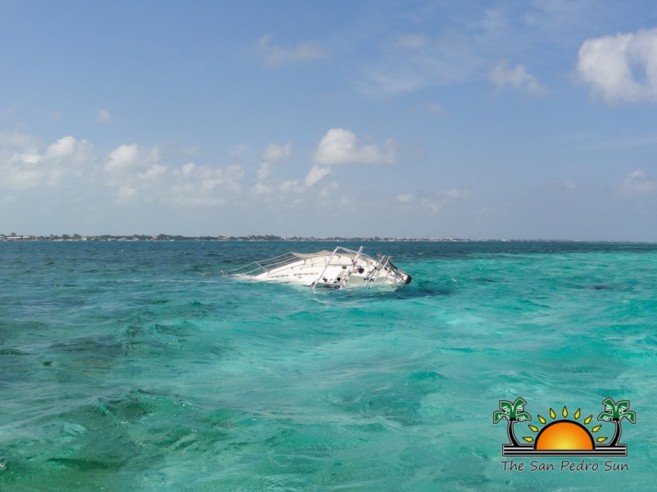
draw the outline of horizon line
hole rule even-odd
[[[524,239],[516,238],[479,238],[437,237],[387,236],[307,236],[264,234],[232,235],[193,235],[189,236],[178,234],[76,234],[18,234],[13,232],[9,234],[0,233],[0,241],[110,241],[114,240],[149,241],[203,240],[211,241],[341,241],[432,242],[551,242],[574,243],[620,243],[643,244],[655,244],[655,241],[614,240],[598,239],[562,239],[528,238]]]

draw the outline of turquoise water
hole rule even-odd
[[[367,254],[394,254],[395,264],[414,276],[411,284],[398,291],[375,290],[318,292],[291,286],[245,282],[218,273],[248,262],[292,250],[311,251],[331,247],[331,243],[249,242],[106,242],[102,243],[0,242],[0,490],[263,490],[409,490],[652,490],[657,450],[657,245],[562,243],[364,243]],[[505,422],[493,425],[492,415],[501,400],[512,400],[523,396],[534,425],[553,408],[559,415],[565,405],[571,417],[577,408],[596,419],[605,397],[630,400],[638,422],[623,421],[622,443],[629,447],[626,458],[536,458],[537,465],[554,464],[555,470],[530,470],[532,458],[514,458],[515,469],[505,469],[502,445],[507,442]],[[560,470],[562,460],[599,466],[597,470]],[[515,425],[518,437],[533,435],[525,423]],[[606,471],[607,460],[624,468]]]

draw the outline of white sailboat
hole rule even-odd
[[[397,268],[391,261],[391,256],[382,256],[376,259],[364,254],[362,245],[357,251],[338,246],[332,251],[321,251],[314,253],[300,253],[292,252],[272,258],[255,262],[228,273],[245,276],[254,280],[288,283],[316,288],[342,289],[348,287],[370,287],[374,285],[401,286],[411,281],[411,276]]]

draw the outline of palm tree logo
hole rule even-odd
[[[498,424],[502,419],[506,419],[508,421],[507,428],[507,435],[509,439],[509,443],[513,446],[518,447],[520,445],[515,435],[514,428],[515,423],[518,422],[528,421],[532,419],[531,415],[523,410],[527,402],[522,398],[518,397],[513,403],[509,401],[503,400],[499,400],[499,409],[493,413],[493,423]]]
[[[619,443],[622,431],[621,424],[624,419],[636,424],[636,413],[630,409],[630,400],[616,401],[609,396],[602,401],[605,409],[598,415],[597,420],[603,422],[613,422],[614,432],[611,439],[605,436],[596,437],[604,425],[594,425],[590,428],[585,427],[592,422],[593,416],[589,415],[580,422],[583,412],[578,408],[572,416],[565,405],[559,415],[550,407],[548,419],[539,414],[537,418],[542,427],[528,424],[529,430],[536,435],[523,436],[522,441],[527,444],[521,444],[515,433],[515,423],[533,420],[531,415],[525,411],[526,400],[519,397],[514,402],[499,400],[499,410],[493,411],[493,423],[497,424],[504,419],[508,420],[507,433],[509,443],[503,445],[503,456],[627,456],[627,446]]]
[[[597,419],[600,421],[609,422],[613,422],[615,427],[613,436],[608,446],[617,446],[619,442],[622,433],[621,422],[623,419],[627,419],[630,423],[635,424],[636,422],[636,413],[628,408],[630,408],[630,404],[629,400],[622,400],[617,403],[611,398],[609,397],[601,402],[605,406],[605,410],[598,415]]]

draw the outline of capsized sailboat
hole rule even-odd
[[[376,259],[364,254],[362,245],[357,251],[338,246],[332,251],[325,250],[314,253],[300,253],[292,252],[272,258],[254,262],[227,273],[243,276],[259,281],[279,282],[288,283],[316,288],[342,289],[349,287],[370,287],[375,285],[396,286],[401,286],[411,282],[411,276],[397,268],[391,261],[391,256],[382,256]]]

